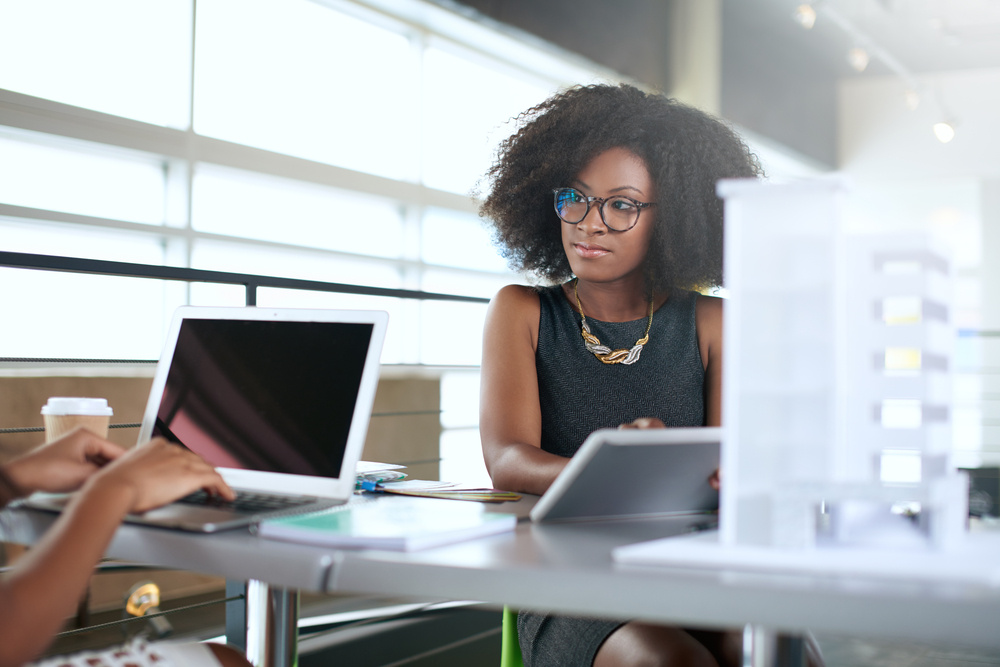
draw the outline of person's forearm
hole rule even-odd
[[[19,665],[38,656],[76,607],[89,582],[90,576],[132,502],[127,489],[98,485],[87,488],[69,505],[49,531],[16,565],[6,580],[0,583],[0,667]]]
[[[567,464],[570,459],[545,452],[537,447],[521,444],[511,444],[501,447],[495,457],[491,457],[488,467],[494,486],[499,489],[540,495],[544,493]]]

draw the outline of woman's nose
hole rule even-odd
[[[595,203],[591,205],[586,215],[577,225],[577,227],[589,234],[605,233],[607,228],[601,217],[600,210],[600,205]]]

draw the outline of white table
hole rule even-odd
[[[856,577],[750,573],[726,570],[615,566],[610,555],[613,547],[682,532],[688,519],[659,519],[646,521],[540,525],[521,522],[515,532],[415,553],[331,550],[312,546],[264,540],[241,530],[206,536],[128,526],[121,527],[107,552],[110,557],[258,582],[256,592],[248,595],[248,655],[255,664],[294,664],[297,592],[357,592],[438,599],[469,599],[518,607],[712,627],[740,627],[749,624],[790,634],[807,629],[833,634],[999,647],[1000,589],[933,581],[919,583]],[[52,521],[52,516],[30,510],[6,510],[1,537],[9,542],[34,543]],[[533,498],[506,506],[523,515]]]

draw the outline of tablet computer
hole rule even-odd
[[[719,493],[711,487],[710,478],[719,466],[722,429],[717,427],[684,427],[659,429],[602,429],[592,433],[531,511],[531,520],[537,522],[629,518],[714,511],[718,509]]]

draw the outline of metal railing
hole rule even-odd
[[[244,286],[246,293],[246,306],[257,305],[257,290],[262,287],[290,289],[407,299],[487,303],[489,299],[480,297],[339,283],[178,267],[36,254],[0,251],[0,267],[105,275],[110,276],[235,285]]]
[[[417,300],[445,301],[487,304],[489,299],[481,297],[320,281],[169,266],[4,251],[0,251],[0,268],[10,268],[186,282],[238,285],[244,287],[246,306],[256,306],[258,288],[276,288]],[[0,363],[79,364],[155,364],[157,360],[119,359],[77,359],[0,357]],[[41,427],[12,426],[0,429],[0,434],[43,431]],[[112,424],[110,428],[138,428],[141,424]],[[385,413],[373,412],[372,417],[401,416],[398,412]],[[408,414],[416,415],[429,413],[417,411]]]

